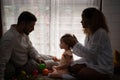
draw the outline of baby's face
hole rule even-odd
[[[63,49],[67,49],[68,47],[68,45],[63,42],[64,41],[60,40],[60,48]]]

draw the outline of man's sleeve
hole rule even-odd
[[[4,80],[4,74],[6,65],[9,60],[11,55],[12,48],[13,44],[12,46],[12,41],[10,40],[4,40],[2,41],[1,39],[0,46],[0,80]]]

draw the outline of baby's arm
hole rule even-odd
[[[60,59],[56,58],[58,57],[52,56],[52,61],[53,59],[56,63],[57,61],[60,62]]]

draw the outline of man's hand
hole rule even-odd
[[[43,59],[40,57],[39,57],[37,61],[39,62],[37,63],[45,63]]]

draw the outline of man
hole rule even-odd
[[[6,80],[10,79],[12,75],[13,76],[16,72],[20,72],[18,71],[24,70],[28,73],[32,73],[33,70],[38,68],[38,63],[41,63],[42,59],[40,54],[39,56],[39,54],[33,46],[32,47],[31,41],[30,41],[28,36],[30,32],[32,32],[34,29],[35,22],[38,20],[36,18],[32,13],[25,11],[23,12],[22,12],[18,18],[18,20],[17,24],[11,25],[11,27],[4,35],[1,39],[0,44],[0,80],[4,80],[4,76]]]

